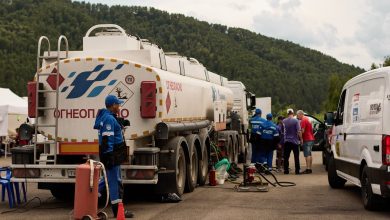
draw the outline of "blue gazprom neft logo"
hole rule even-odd
[[[74,72],[69,73],[68,78],[72,78],[77,75],[70,85],[62,87],[61,93],[66,92],[69,88],[73,86],[73,89],[71,90],[66,98],[69,99],[73,99],[78,98],[83,96],[95,82],[100,82],[105,80],[114,70],[118,70],[122,68],[124,64],[118,64],[115,69],[111,69],[101,70],[105,66],[102,64],[96,66],[92,71],[85,71],[78,74]],[[86,97],[95,97],[99,95],[103,91],[105,87],[114,85],[117,80],[112,80],[106,85],[100,85],[93,88],[91,92]],[[96,79],[88,79],[93,73],[97,73]]]

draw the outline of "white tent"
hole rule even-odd
[[[27,100],[20,97],[14,93],[9,89],[5,88],[0,88],[0,136],[8,136],[8,131],[14,131],[20,124],[24,122],[27,117],[28,111],[28,105]]]

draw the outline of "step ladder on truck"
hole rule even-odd
[[[57,160],[58,132],[58,117],[55,117],[54,124],[44,124],[39,121],[40,115],[44,115],[52,111],[55,115],[54,111],[58,111],[59,91],[59,85],[61,68],[60,61],[61,44],[64,40],[66,47],[66,54],[65,59],[68,58],[69,49],[68,42],[67,38],[63,35],[61,35],[58,40],[57,49],[57,54],[51,57],[50,50],[50,43],[49,39],[45,36],[41,36],[38,42],[37,63],[36,82],[35,86],[38,88],[36,88],[35,123],[34,127],[35,132],[34,141],[34,164],[38,163],[41,164],[56,164]],[[38,132],[42,127],[53,128],[54,130],[54,136],[45,141],[38,141]],[[42,73],[42,69],[40,68],[44,60],[48,60],[49,59],[54,59],[58,62],[56,64],[57,68],[50,73]],[[55,93],[55,106],[42,106],[45,102],[40,100],[45,98],[40,94],[45,94],[48,93]],[[43,76],[54,77],[54,85],[52,85],[52,89],[43,89],[41,80]],[[48,52],[47,56],[41,54],[41,46],[43,41],[46,41],[48,45]],[[43,152],[39,155],[39,159],[37,161],[37,149],[38,145],[44,145]],[[53,84],[53,81],[50,82]]]

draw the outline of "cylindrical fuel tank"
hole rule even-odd
[[[97,218],[98,206],[98,186],[100,175],[101,165],[94,165],[92,170],[93,174],[92,179],[92,187],[90,186],[91,176],[91,167],[89,162],[79,165],[76,169],[76,175],[74,207],[74,219],[82,219],[83,216],[89,215],[93,217],[93,218]]]
[[[45,111],[45,116],[38,119],[41,124],[54,124],[58,117],[58,140],[65,142],[80,142],[97,143],[97,131],[92,128],[99,109],[105,108],[104,102],[106,95],[114,95],[125,102],[121,106],[120,116],[131,121],[131,126],[126,129],[125,138],[135,139],[153,134],[156,124],[162,121],[198,121],[205,120],[214,121],[214,101],[226,102],[228,113],[233,107],[233,94],[231,89],[220,84],[183,75],[140,64],[127,60],[113,59],[100,57],[72,58],[60,61],[60,81],[58,99],[58,110]],[[151,118],[142,117],[140,109],[142,102],[141,94],[143,82],[155,82],[155,102],[153,106],[155,113],[155,117]],[[48,90],[55,89],[54,77],[42,76],[40,81],[44,82],[44,89]],[[56,93],[45,94],[45,106],[56,106]],[[39,131],[49,137],[54,135],[55,129],[51,127],[43,127]],[[57,72],[55,62],[42,69],[43,73]]]

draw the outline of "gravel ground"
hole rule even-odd
[[[135,213],[137,219],[264,219],[390,219],[390,203],[384,204],[380,211],[372,212],[364,210],[361,200],[359,188],[349,184],[343,189],[337,190],[328,187],[327,174],[321,164],[321,153],[315,151],[313,173],[309,175],[275,174],[282,181],[294,181],[298,186],[284,188],[280,187],[270,188],[268,192],[234,192],[234,183],[226,183],[220,186],[214,187],[207,186],[198,188],[192,193],[184,194],[182,202],[166,204],[157,202],[150,197],[129,195],[130,199],[124,206]],[[51,197],[50,191],[44,190],[38,190],[36,184],[28,184],[28,200],[35,198],[25,209],[20,207],[12,212],[0,214],[0,219],[57,219],[71,219],[72,204],[59,201]],[[10,211],[7,201],[0,203],[0,212]],[[0,165],[4,166],[10,163],[9,159],[0,158]],[[301,155],[301,163],[304,169],[304,161]],[[107,212],[111,215],[111,211],[108,207]]]

